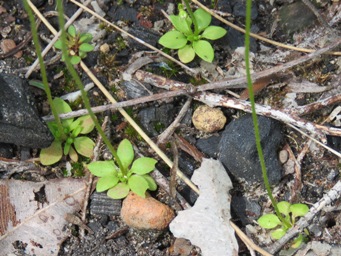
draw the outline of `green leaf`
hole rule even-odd
[[[77,162],[78,162],[78,155],[74,148],[73,149],[72,145],[69,151],[69,156],[72,161]]]
[[[203,9],[199,9],[194,12],[194,16],[197,21],[199,32],[203,31],[204,29],[208,27],[211,22],[211,15],[204,10]]]
[[[170,15],[169,17],[172,23],[176,30],[177,30],[180,32],[181,32],[186,35],[193,34],[192,30],[191,29],[191,20],[189,19],[190,22],[188,22],[188,18],[184,17],[183,18],[177,15]]]
[[[69,138],[68,138],[66,142],[65,143],[63,153],[64,155],[68,155],[70,150],[71,145],[73,142],[73,140]]]
[[[79,48],[80,51],[86,52],[90,52],[94,50],[94,46],[90,44],[86,43],[82,43]]]
[[[191,45],[187,45],[182,48],[178,50],[178,56],[181,62],[186,63],[187,63],[191,62],[194,58],[195,56],[195,52],[192,46]]]
[[[96,161],[89,164],[87,166],[90,172],[94,175],[98,177],[112,176],[116,176],[117,174],[117,168],[114,163],[115,162],[111,160],[109,161]]]
[[[197,41],[193,42],[193,47],[196,54],[202,59],[206,61],[211,63],[213,61],[214,57],[214,51],[211,45],[208,41],[202,40]]]
[[[79,56],[75,55],[73,56],[71,56],[70,61],[72,65],[76,65],[80,63],[81,59]]]
[[[120,142],[120,143],[117,150],[117,154],[124,168],[127,170],[134,158],[134,152],[133,147],[130,141],[126,139],[125,139]]]
[[[304,236],[303,238],[302,234],[299,234],[297,238],[295,239],[294,240],[292,245],[290,246],[295,249],[299,247],[302,243],[304,240]]]
[[[28,81],[29,85],[30,85],[40,89],[45,90],[45,89],[44,85],[42,81],[34,80],[30,80]]]
[[[85,43],[89,43],[92,39],[92,37],[93,39],[92,34],[88,33],[82,33],[80,36],[79,42],[80,44]]]
[[[40,160],[41,164],[46,165],[51,165],[59,161],[62,157],[63,153],[62,146],[60,141],[53,141],[53,143],[47,148],[43,148],[40,152]]]
[[[270,229],[274,228],[279,225],[281,224],[281,222],[278,217],[274,214],[266,214],[262,216],[261,216],[257,221],[260,226],[266,229]]]
[[[68,34],[72,36],[72,37],[76,37],[77,32],[75,26],[74,25],[70,25],[68,28]]]
[[[212,40],[216,40],[224,36],[227,32],[224,28],[217,26],[208,26],[201,35],[204,38]]]
[[[57,49],[62,50],[62,41],[59,39],[55,42],[54,47]]]
[[[74,139],[74,145],[77,152],[82,155],[86,157],[90,157],[93,155],[93,151],[95,144],[90,138],[83,136],[82,137],[78,137]]]
[[[134,161],[130,170],[130,172],[142,175],[145,174],[146,174],[154,170],[155,166],[155,165],[157,162],[155,159],[147,157],[141,157]]]
[[[128,184],[124,183],[118,183],[117,185],[112,188],[108,190],[107,195],[112,198],[115,199],[120,199],[125,198],[128,194],[130,190]]]
[[[172,30],[163,35],[159,40],[159,44],[160,44],[165,47],[171,49],[179,49],[185,46],[187,42],[187,38],[180,32],[175,30]]]
[[[155,191],[157,189],[157,185],[155,181],[150,175],[146,174],[145,175],[141,175],[141,177],[142,177],[147,181],[148,185],[148,189],[152,191]]]
[[[72,111],[71,107],[62,99],[60,98],[54,98],[53,101],[54,106],[59,116],[59,114],[61,114],[68,113]],[[62,120],[62,123],[64,127],[69,127],[73,121],[73,118],[69,118],[71,119],[66,119]]]
[[[70,131],[72,131],[76,129],[76,128],[80,126],[80,122],[79,118],[75,120],[68,126],[68,127]]]
[[[145,198],[145,193],[149,186],[148,183],[142,176],[138,175],[132,175],[128,180],[128,184],[130,189],[135,193],[141,197]]]
[[[277,229],[272,232],[271,233],[271,237],[276,240],[280,239],[282,237],[286,234],[286,230],[285,230],[281,228]]]
[[[91,115],[86,115],[88,116],[84,116],[77,118],[79,119],[76,119],[80,121],[80,125],[82,128],[81,132],[79,133],[83,134],[87,134],[89,133],[94,129],[95,125],[95,124],[90,116]]]
[[[299,204],[294,204],[290,206],[290,212],[292,213],[293,217],[301,217],[308,213],[309,211],[309,209],[307,205],[305,204],[297,203]]]
[[[119,180],[117,176],[109,175],[111,176],[105,176],[98,179],[96,187],[96,191],[98,192],[102,192],[107,190],[113,187],[117,184]]]
[[[279,210],[279,212],[285,215],[286,216],[288,216],[290,211],[289,209],[290,209],[291,204],[289,202],[285,201],[282,201],[278,203],[277,206]]]

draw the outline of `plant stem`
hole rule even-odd
[[[197,21],[190,7],[189,2],[188,0],[184,0],[186,7],[187,11],[193,22],[194,26],[194,32],[195,36],[198,36],[199,35],[199,31]]]
[[[57,128],[62,140],[65,140],[66,138],[62,124],[56,109],[53,103],[53,101],[51,91],[49,87],[48,82],[46,71],[46,69],[41,52],[41,47],[39,41],[36,25],[33,13],[26,0],[23,1],[24,7],[28,15],[30,23],[32,35],[32,37],[38,58],[40,66],[40,72],[41,74],[45,92],[53,115],[57,125]]]
[[[90,116],[94,122],[95,126],[102,138],[104,142],[114,157],[117,164],[124,175],[127,175],[127,171],[123,166],[118,156],[116,151],[111,144],[109,140],[104,133],[98,121],[91,108],[90,103],[81,80],[75,69],[71,63],[68,55],[66,43],[66,34],[64,26],[65,22],[63,14],[64,12],[62,2],[62,0],[57,0],[57,5],[59,25],[62,31],[60,38],[62,42],[62,52],[65,59],[65,63],[72,77],[75,81],[81,93],[84,104]]]
[[[262,148],[260,140],[260,135],[257,116],[255,108],[255,102],[253,89],[250,68],[250,60],[249,56],[250,46],[250,38],[251,16],[251,10],[252,0],[246,0],[246,18],[245,31],[246,29],[245,38],[245,57],[246,73],[248,89],[250,102],[251,102],[252,116],[254,126],[255,140],[260,163],[262,172],[263,180],[269,197],[275,210],[276,214],[283,224],[287,226],[287,227],[291,227],[291,225],[288,221],[284,219],[277,206],[277,200],[273,197],[271,189],[268,178],[264,157]]]

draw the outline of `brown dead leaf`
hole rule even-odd
[[[1,255],[14,254],[17,252],[16,244],[20,244],[24,248],[27,255],[58,255],[59,247],[68,235],[63,228],[68,222],[64,218],[66,214],[75,212],[80,210],[83,203],[86,187],[85,183],[82,179],[59,179],[36,183],[34,182],[14,180],[0,180],[0,241]]]
[[[0,44],[0,46],[1,50],[5,53],[8,53],[9,52],[15,48],[16,48],[16,42],[15,44],[14,40],[10,39],[3,39]],[[15,54],[13,55],[17,58],[20,58],[21,57],[23,53],[22,51],[19,51]]]

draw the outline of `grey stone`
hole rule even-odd
[[[53,142],[53,137],[45,124],[41,120],[37,113],[32,99],[29,94],[26,81],[16,76],[8,74],[0,74],[0,142],[15,144],[15,145],[33,148],[42,148],[47,147]]]
[[[249,199],[242,196],[234,196],[233,195],[231,204],[232,212],[232,213],[236,215],[242,223],[244,225],[250,224],[252,223],[260,217],[261,209],[260,205],[255,201]]]
[[[253,124],[251,115],[248,114],[229,123],[223,132],[218,148],[218,158],[233,175],[237,178],[242,178],[249,182],[263,182],[261,168],[257,152],[255,141]],[[282,177],[281,172],[282,169],[278,159],[277,152],[283,137],[281,130],[281,125],[279,122],[272,119],[261,116],[259,116],[258,119],[261,138],[261,143],[266,164],[269,182],[272,184],[278,183]]]

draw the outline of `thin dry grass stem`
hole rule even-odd
[[[192,100],[191,98],[188,98],[186,102],[183,106],[179,113],[172,123],[168,126],[166,130],[158,136],[158,140],[157,143],[158,145],[166,143],[166,142],[172,135],[176,129],[179,125],[182,119],[183,119],[187,112],[191,104]]]
[[[173,156],[173,165],[171,169],[170,168],[170,173],[169,190],[170,194],[173,199],[177,198],[176,197],[176,173],[178,169],[179,155],[176,141],[173,139],[171,142],[171,148]]]
[[[271,256],[273,255],[269,253],[257,245],[244,233],[243,232],[238,226],[231,221],[230,220],[230,224],[235,231],[239,238],[249,247],[261,254],[265,256]]]
[[[191,74],[196,75],[197,71],[194,70],[185,65],[181,62],[177,60],[169,55],[161,51],[157,48],[132,35],[126,31],[117,26],[100,16],[96,13],[82,4],[74,0],[69,0],[73,3],[82,8],[87,12],[93,15],[94,16],[120,32],[126,35],[141,44],[142,44],[147,47],[154,51],[158,52],[159,54],[176,63],[183,68],[190,72]]]
[[[340,198],[341,194],[341,181],[338,181],[328,193],[323,196],[320,200],[311,207],[309,212],[303,217],[301,217],[294,227],[293,227],[287,231],[287,232],[282,238],[275,242],[269,247],[267,249],[270,253],[274,254],[277,252],[284,246],[294,237],[299,233],[303,231],[309,224],[316,215],[324,208],[339,198]]]
[[[128,114],[124,109],[120,108],[118,110],[121,114],[129,123],[140,135],[149,145],[164,162],[171,168],[173,165],[172,161],[168,158],[148,136],[137,124]],[[84,63],[85,62],[81,61],[80,64],[81,67],[84,71],[97,86],[112,104],[118,103],[116,101],[103,85],[93,74],[89,69]],[[197,187],[179,170],[178,169],[177,174],[193,191],[194,191],[199,194],[199,191]],[[53,27],[51,32],[55,35],[57,32]],[[43,16],[43,22],[49,23]],[[39,12],[40,11],[36,9],[35,11]],[[49,27],[51,26],[46,26]]]
[[[53,46],[57,40],[58,40],[61,33],[61,31],[57,32],[50,24],[40,12],[32,3],[30,0],[27,0],[28,3],[30,7],[36,14],[39,17],[55,36],[42,52],[42,56],[44,57],[47,53]],[[79,8],[70,19],[66,22],[65,27],[66,28],[68,28],[78,17],[83,11],[83,9]],[[39,68],[38,63],[39,65],[39,61],[37,58],[33,64],[32,64],[28,70],[25,75],[25,78],[28,78],[31,74],[36,68]],[[87,0],[84,4],[84,5],[88,5],[91,1],[92,0]],[[57,33],[53,33],[54,30]]]
[[[275,41],[250,32],[250,36],[254,38],[265,42],[273,45],[287,49],[303,52],[310,53],[317,51],[313,49],[308,49],[304,48],[296,47],[281,43]],[[214,17],[222,22],[236,30],[245,34],[245,29],[242,28],[230,22],[211,11],[211,10],[196,0],[190,0],[194,3],[209,13]],[[341,52],[337,51],[335,52],[328,52],[325,54],[330,54],[334,55],[341,56]]]

